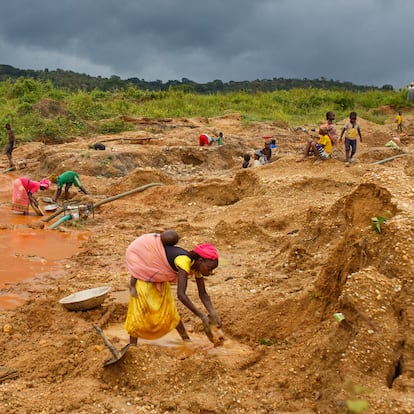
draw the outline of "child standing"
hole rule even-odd
[[[272,155],[271,142],[270,140],[266,140],[264,145],[265,145],[263,149],[261,150],[263,155],[264,155],[264,163],[267,164],[269,163]]]
[[[401,111],[399,111],[396,117],[397,128],[397,132],[400,133],[402,133],[402,122],[403,120]]]
[[[5,126],[6,129],[8,134],[8,145],[6,149],[6,153],[9,163],[9,168],[13,168],[14,166],[12,157],[12,153],[14,149],[16,144],[16,140],[14,132],[9,123],[8,122]]]
[[[354,161],[353,158],[356,152],[357,146],[357,133],[362,143],[362,136],[361,132],[360,127],[357,121],[357,112],[351,112],[349,121],[343,128],[340,136],[339,141],[341,141],[344,134],[345,134],[345,152],[346,156],[345,165],[349,166],[349,163]]]

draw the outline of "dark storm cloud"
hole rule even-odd
[[[411,18],[414,12],[414,2],[399,2],[392,0],[232,0],[221,1],[173,0],[58,0],[16,0],[2,5],[3,22],[0,26],[0,48],[3,63],[25,69],[61,69],[103,76],[117,75],[123,78],[136,77],[147,80],[180,80],[184,77],[199,82],[220,79],[224,81],[284,78],[324,78],[380,86],[388,83],[401,88],[414,79],[412,54],[409,53],[413,34]]]

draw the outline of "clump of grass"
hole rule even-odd
[[[369,404],[367,400],[359,396],[366,393],[369,391],[365,387],[354,384],[352,380],[348,379],[345,384],[345,388],[349,396],[350,397],[346,400],[347,414],[361,414],[365,412],[369,409]]]
[[[380,216],[376,216],[371,218],[373,228],[379,235],[382,231],[381,225],[385,223],[388,220],[384,217]]]
[[[381,229],[382,224],[386,223],[388,219],[392,217],[392,213],[391,212],[387,210],[384,215],[385,216],[376,216],[371,218],[372,226],[375,231],[379,234],[382,233],[382,227]]]
[[[275,343],[272,340],[264,338],[260,338],[259,340],[258,338],[258,343],[261,345],[267,346],[271,346]]]

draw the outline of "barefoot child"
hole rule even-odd
[[[328,133],[328,127],[325,125],[321,125],[319,129],[319,139],[317,142],[312,138],[309,139],[305,148],[304,153],[302,159],[298,160],[299,161],[306,160],[309,155],[313,155],[317,158],[315,162],[319,162],[323,160],[329,159],[331,157],[332,149],[332,141]]]
[[[360,127],[357,121],[357,112],[350,112],[350,119],[348,123],[343,128],[340,136],[339,141],[341,141],[344,134],[345,134],[345,152],[346,156],[345,165],[349,166],[349,163],[354,161],[353,158],[356,152],[357,146],[357,133],[362,143],[362,137]]]
[[[8,122],[5,126],[6,129],[8,134],[8,145],[6,149],[6,153],[9,163],[9,168],[13,168],[14,166],[12,157],[12,153],[16,145],[16,140],[14,132],[9,123]]]

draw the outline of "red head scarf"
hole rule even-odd
[[[201,257],[205,259],[216,260],[218,260],[218,253],[216,249],[212,244],[208,243],[204,243],[202,244],[196,245],[193,250],[196,253]]]
[[[40,180],[40,186],[46,188],[44,189],[48,189],[50,187],[50,183],[51,184],[49,179],[45,178],[44,178]]]

